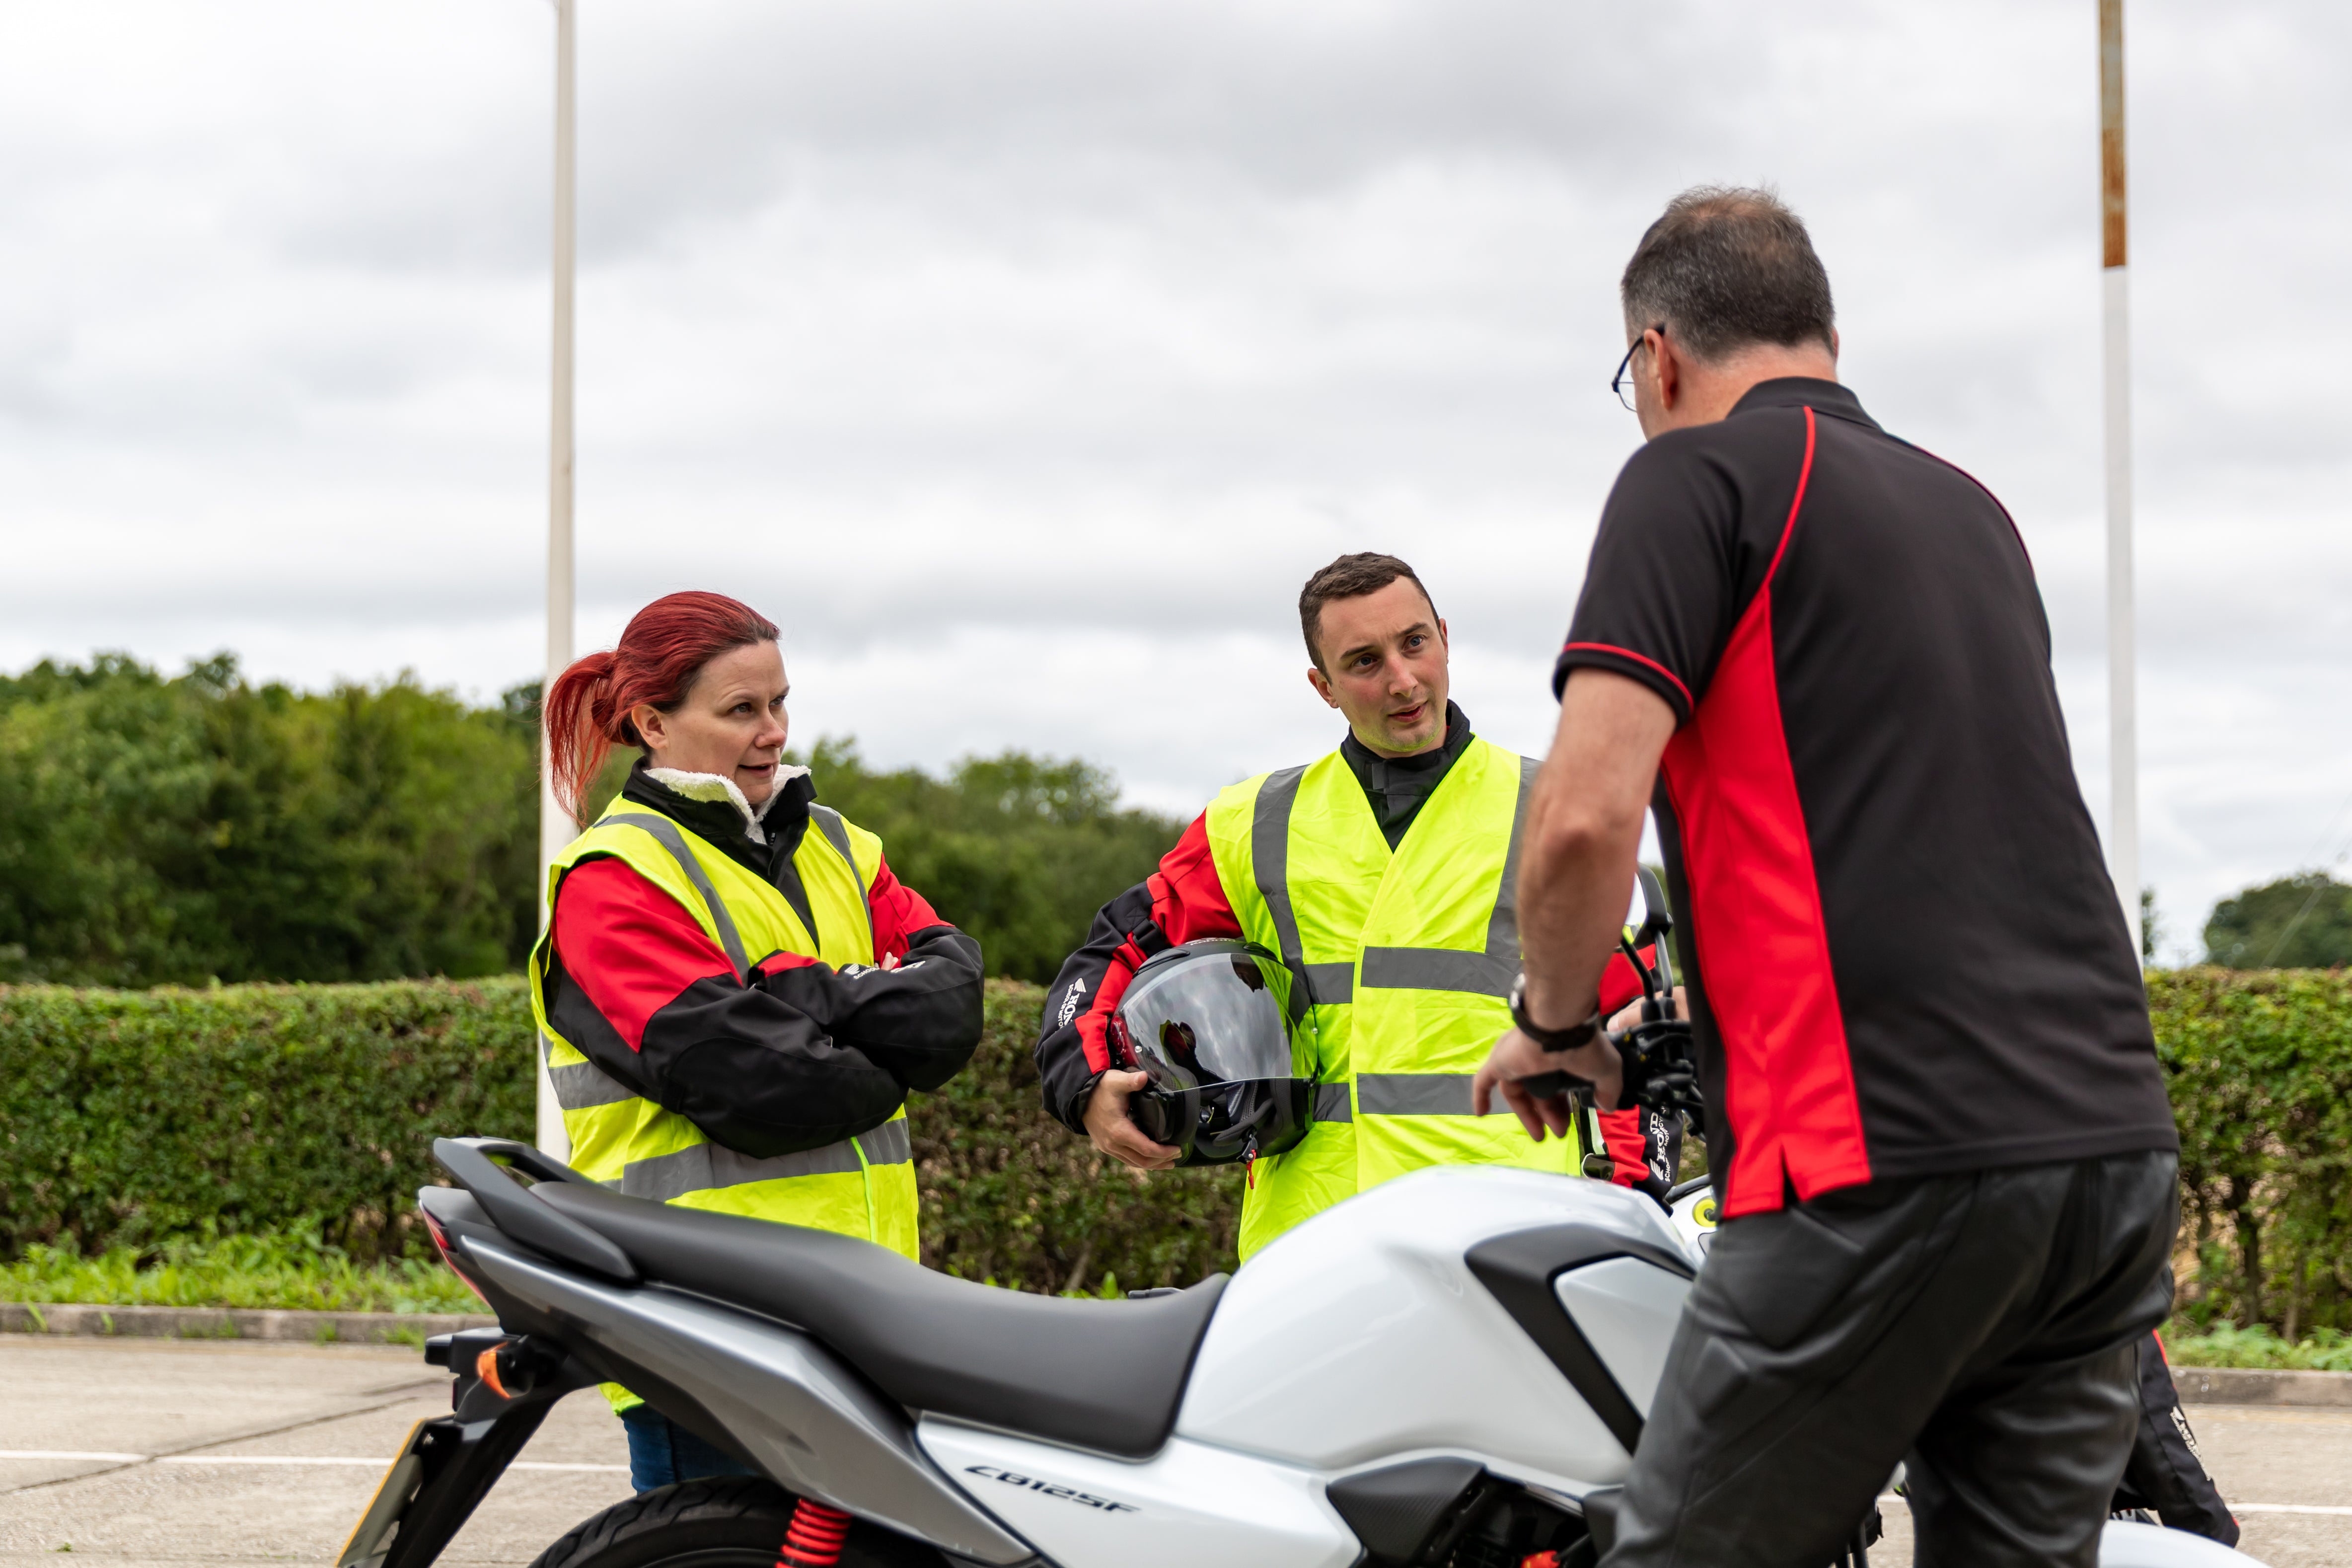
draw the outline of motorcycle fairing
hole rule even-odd
[[[1300,1468],[1337,1473],[1430,1452],[1476,1455],[1492,1469],[1577,1494],[1622,1479],[1631,1465],[1625,1446],[1469,1266],[1471,1250],[1497,1237],[1575,1225],[1589,1228],[1612,1254],[1686,1258],[1662,1210],[1647,1196],[1605,1184],[1493,1167],[1439,1167],[1402,1176],[1352,1197],[1274,1241],[1236,1275],[1207,1331],[1176,1424],[1176,1436],[1265,1455]],[[1547,1274],[1542,1281],[1544,1312],[1568,1326]]]
[[[946,1474],[1057,1564],[1117,1564],[1117,1568],[1198,1568],[1207,1563],[1235,1568],[1349,1568],[1361,1554],[1360,1544],[1323,1492],[1323,1478],[1310,1471],[1175,1437],[1150,1459],[1137,1462],[1044,1444],[1005,1433],[926,1415],[917,1427],[918,1440]]]
[[[1660,1332],[1660,1325],[1677,1323],[1693,1282],[1690,1274],[1669,1271],[1641,1257],[1617,1256],[1577,1266],[1560,1273],[1554,1281],[1554,1294],[1634,1410],[1646,1421],[1654,1404],[1673,1336]]]
[[[1486,1240],[1467,1249],[1464,1261],[1600,1417],[1630,1458],[1638,1444],[1646,1405],[1637,1406],[1576,1319],[1573,1299],[1555,1289],[1554,1282],[1574,1269],[1611,1259],[1633,1259],[1649,1268],[1687,1279],[1693,1274],[1679,1245],[1630,1237],[1616,1229],[1576,1221],[1512,1232]]]

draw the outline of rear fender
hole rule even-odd
[[[420,1423],[413,1430],[337,1561],[337,1568],[420,1568],[435,1561],[562,1397],[593,1381],[592,1373],[560,1350],[498,1330],[479,1330],[437,1339],[427,1345],[427,1361],[452,1367],[454,1415]]]

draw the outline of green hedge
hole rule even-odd
[[[122,1246],[152,1248],[174,1237],[315,1227],[320,1240],[364,1258],[420,1254],[427,1246],[407,1219],[415,1188],[438,1178],[428,1153],[432,1137],[461,1131],[529,1138],[532,1123],[531,1026],[523,983],[512,977],[474,982],[116,991],[0,986],[0,1258],[65,1240],[87,1255]],[[1043,996],[1037,987],[999,981],[989,987],[986,1037],[971,1068],[940,1095],[917,1097],[910,1109],[922,1194],[927,1263],[955,1272],[1034,1290],[1172,1283],[1233,1266],[1238,1206],[1233,1183],[1209,1172],[1144,1180],[1104,1162],[1042,1113],[1029,1049]]]
[[[405,1226],[384,1225],[411,1207],[415,1188],[434,1178],[430,1138],[458,1131],[530,1136],[533,1112],[531,1022],[521,980],[119,990],[0,987],[0,1254],[14,1258],[26,1245],[69,1237],[86,1253],[205,1231],[266,1231],[317,1223],[325,1240],[368,1257],[415,1244]]]
[[[2274,1324],[2290,1342],[2315,1329],[2352,1329],[2352,975],[2344,971],[2242,971],[2201,967],[2149,975],[2151,1005],[2183,1147],[2182,1313],[2198,1323]]]
[[[532,1111],[530,1016],[520,980],[134,991],[0,986],[0,1258],[37,1243],[152,1247],[173,1237],[306,1228],[360,1257],[418,1255],[423,1244],[405,1217],[414,1188],[435,1178],[429,1140],[454,1131],[529,1136]],[[2270,1324],[2290,1340],[2352,1327],[2352,977],[2342,971],[2244,972],[2193,969],[2149,976],[2152,1014],[2183,1140],[2182,1313],[2194,1323]],[[911,1107],[928,1263],[968,1277],[1044,1291],[1184,1282],[1234,1263],[1239,1178],[1209,1172],[1142,1177],[1102,1160],[1042,1113],[1028,1050],[1042,995],[1034,986],[1001,981],[990,986],[985,1039],[969,1072]]]

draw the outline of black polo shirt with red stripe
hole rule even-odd
[[[2154,1048],[2137,958],[2074,774],[2053,674],[2048,625],[2023,543],[2001,504],[1960,470],[1883,432],[1842,385],[1793,377],[1759,384],[1720,422],[1662,435],[1629,460],[1608,500],[1554,686],[1584,667],[1637,679],[1673,707],[1679,724],[1663,756],[1654,804],[1682,935],[1710,1118],[1709,1159],[1729,1215],[1865,1182],[2178,1147]]]

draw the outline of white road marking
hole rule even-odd
[[[2309,1505],[2228,1501],[2225,1506],[2233,1513],[2267,1513],[2330,1516],[2352,1516],[2352,1506]],[[1880,1494],[1876,1500],[1880,1505],[1902,1504],[1907,1507],[1906,1500],[1897,1493]]]
[[[0,1450],[0,1461],[17,1459],[31,1460],[56,1460],[101,1462],[122,1464],[142,1462],[149,1457],[141,1454],[50,1450]]]

